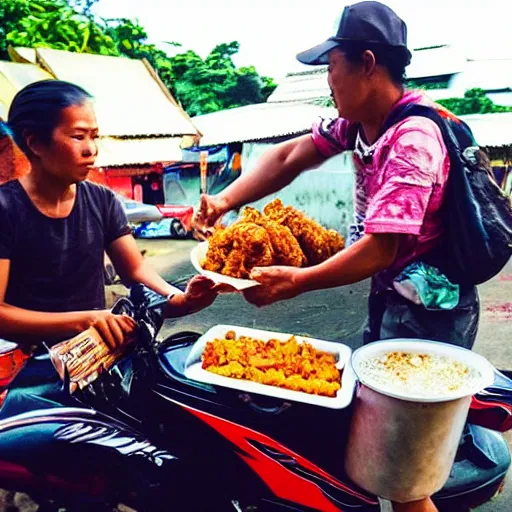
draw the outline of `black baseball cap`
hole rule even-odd
[[[407,27],[403,20],[389,7],[379,2],[373,1],[364,1],[345,7],[342,14],[336,35],[316,46],[297,55],[297,59],[302,63],[312,65],[323,65],[328,64],[328,54],[332,49],[343,46],[351,42],[375,44],[381,46],[401,48],[407,49]]]

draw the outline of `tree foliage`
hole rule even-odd
[[[480,113],[482,114],[486,113],[507,112],[512,111],[511,107],[500,106],[495,104],[486,94],[484,90],[478,88],[474,88],[465,92],[464,97],[460,98],[451,98],[443,100],[439,100],[438,103],[442,105],[456,115],[463,115]]]
[[[84,52],[105,55],[120,55],[116,41],[102,30],[102,27],[91,18],[77,12],[64,0],[4,0],[0,12],[0,25],[6,26],[5,45],[29,47],[45,47],[76,52]],[[5,58],[5,46],[1,57]]]
[[[496,105],[486,94],[484,90],[476,88],[466,91],[463,98],[450,98],[436,101],[457,116],[480,113],[485,113],[508,112],[512,111],[511,107]],[[313,102],[318,105],[325,107],[334,107],[334,101],[330,98],[323,98]]]
[[[138,21],[123,18],[103,20],[94,17],[91,8],[100,0],[0,0],[0,59],[8,59],[8,45],[34,48],[45,47],[75,52],[127,57],[137,59],[147,59],[157,72],[163,82],[191,116],[264,101],[277,86],[270,77],[261,77],[253,66],[236,68],[232,57],[239,51],[239,42],[220,44],[204,59],[192,50],[185,51],[172,56],[149,41],[148,34]],[[167,44],[178,48],[180,43],[172,42]]]

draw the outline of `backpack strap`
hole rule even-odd
[[[379,139],[388,129],[407,118],[415,116],[429,119],[437,125],[441,132],[441,134],[451,158],[453,158],[453,151],[461,152],[468,147],[476,145],[473,135],[468,125],[448,112],[428,106],[419,104],[411,103],[398,108],[393,111],[384,124],[379,135]]]
[[[434,122],[439,128],[448,151],[451,157],[454,150],[462,151],[467,147],[476,145],[473,135],[468,125],[448,112],[429,106],[413,103],[409,103],[393,110],[382,127],[377,140],[384,135],[384,133],[395,125],[410,117],[422,117],[427,118]],[[360,128],[360,123],[354,123],[349,129],[347,136],[347,149],[354,150],[358,132]]]

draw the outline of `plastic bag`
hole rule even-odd
[[[77,336],[55,345],[49,349],[51,361],[60,377],[65,382],[69,379],[69,391],[72,395],[77,389],[83,389],[98,378],[101,374],[107,370],[126,353],[126,343],[118,350],[112,351],[103,340],[96,328],[90,328]]]
[[[397,292],[417,305],[423,305],[426,309],[435,310],[452,310],[459,304],[460,294],[460,289],[459,285],[453,283],[442,273],[436,268],[421,262],[415,262],[410,265],[394,280],[393,285]]]

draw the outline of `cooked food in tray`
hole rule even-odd
[[[299,343],[295,337],[291,337],[288,341],[283,342],[275,339],[264,341],[244,336],[237,337],[235,332],[229,330],[223,339],[217,339],[207,343],[202,355],[202,368],[208,371],[221,376],[253,381],[261,384],[265,384],[316,395],[335,397],[337,392],[341,387],[341,372],[336,366],[336,359],[335,355],[315,349],[307,342]]]
[[[202,267],[206,270],[238,278],[248,278],[253,267],[259,266],[282,265],[301,267],[314,265],[324,261],[344,248],[344,238],[334,230],[328,230],[291,206],[285,207],[278,198],[265,206],[263,214],[251,207],[246,207],[241,216],[235,223],[228,227],[218,226],[209,241],[208,251]]]

